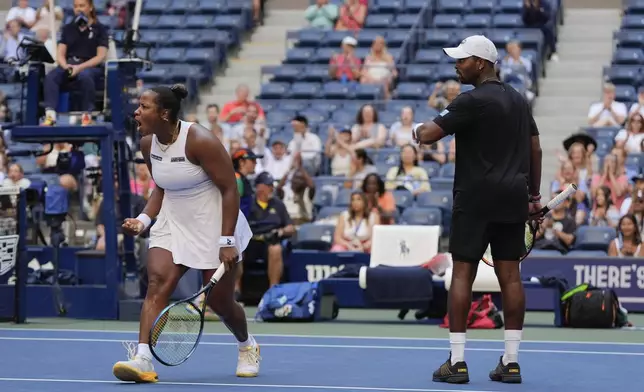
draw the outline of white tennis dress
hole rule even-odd
[[[156,184],[165,190],[162,207],[155,223],[150,230],[150,248],[156,247],[166,249],[172,253],[174,263],[201,270],[216,269],[220,264],[219,255],[222,224],[222,194],[201,167],[190,162],[186,155],[186,144],[191,122],[180,121],[180,128],[177,140],[169,146],[161,145],[156,136],[153,137],[150,153],[152,176]],[[240,211],[235,231],[235,243],[240,256],[253,235],[244,215]]]

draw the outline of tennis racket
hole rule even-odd
[[[168,366],[176,366],[182,364],[194,353],[202,337],[205,318],[206,303],[212,289],[221,279],[225,272],[225,266],[223,262],[213,275],[208,284],[192,296],[168,306],[157,317],[150,331],[150,349],[154,357],[162,364]],[[197,307],[194,302],[201,294],[205,294],[201,309]]]
[[[576,192],[577,188],[576,184],[570,184],[567,188],[552,199],[536,215],[537,218],[545,215],[551,210],[563,202]],[[520,261],[524,260],[530,253],[533,247],[537,230],[539,225],[534,221],[530,220],[525,223],[525,253],[520,259]],[[494,266],[493,260],[491,256],[489,247],[482,259],[483,262],[490,266]]]

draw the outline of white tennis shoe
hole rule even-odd
[[[113,373],[116,378],[122,381],[128,382],[145,383],[154,383],[158,381],[158,376],[154,369],[152,361],[146,357],[139,355],[135,355],[136,345],[134,344],[128,344],[127,341],[124,345],[128,351],[128,361],[118,361],[113,367]]]
[[[238,363],[236,373],[237,377],[242,377],[246,378],[257,377],[259,372],[260,364],[261,360],[260,353],[260,347],[256,342],[254,345],[242,348],[239,349]]]

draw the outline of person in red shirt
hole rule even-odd
[[[241,121],[245,115],[248,107],[253,106],[257,109],[259,118],[262,119],[266,116],[263,109],[259,103],[249,100],[249,94],[250,92],[248,86],[241,84],[236,89],[236,99],[225,104],[222,109],[219,118],[221,122],[235,123]]]
[[[361,72],[362,62],[360,58],[356,57],[355,52],[355,48],[357,45],[357,40],[351,36],[347,36],[342,41],[342,53],[338,54],[334,54],[330,60],[329,69],[329,74],[332,79],[354,81],[360,77]]]
[[[338,30],[350,30],[357,31],[362,29],[364,25],[367,14],[367,6],[358,0],[346,0],[345,4],[340,9],[340,14],[335,29]]]

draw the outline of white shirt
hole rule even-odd
[[[637,102],[633,104],[632,105],[629,111],[629,115],[631,115],[637,111],[639,111],[640,115],[644,116],[644,105],[641,105]]]
[[[588,118],[591,119],[601,113],[601,114],[597,120],[597,123],[602,122],[608,119],[615,125],[620,125],[615,121],[613,116],[610,111],[606,110],[602,102],[598,102],[591,105],[588,114]],[[611,105],[611,110],[619,116],[626,117],[628,112],[625,104],[617,101],[613,101]]]
[[[288,173],[290,168],[292,164],[292,155],[285,154],[279,159],[275,158],[271,151],[267,149],[264,155],[263,164],[264,170],[270,173],[274,178],[278,180],[284,177]]]
[[[300,152],[303,160],[310,160],[318,158],[322,150],[322,144],[321,140],[318,135],[317,135],[308,131],[304,133],[304,135],[296,133],[293,139],[289,142],[288,149],[291,153]]]
[[[25,8],[21,8],[16,6],[11,8],[7,14],[6,22],[8,22],[15,19],[22,18],[25,23],[29,24],[33,24],[36,20],[36,12],[33,8],[29,7]]]
[[[620,142],[625,141],[624,147],[628,154],[642,153],[641,144],[644,139],[644,133],[630,134],[624,129],[621,129],[615,138],[615,142]]]

